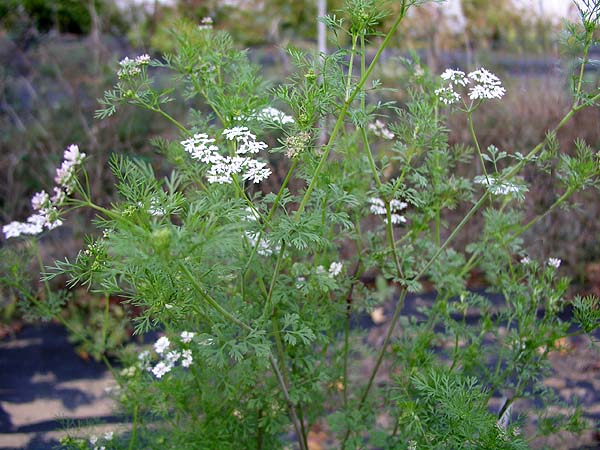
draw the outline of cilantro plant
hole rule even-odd
[[[599,1],[581,4],[581,25],[569,27],[573,39],[581,48],[581,65],[574,77],[572,106],[538,146],[522,152],[480,146],[472,118],[485,102],[491,109],[507,92],[500,78],[484,68],[468,72],[452,68],[436,77],[414,60],[403,61],[412,83],[402,86],[383,86],[372,77],[385,49],[411,8],[426,1],[400,0],[390,29],[381,34],[377,24],[392,11],[376,0],[348,0],[344,9],[322,19],[339,45],[330,55],[288,49],[296,70],[286,82],[268,84],[244,51],[238,50],[226,32],[214,30],[209,19],[198,25],[182,22],[173,33],[177,50],[154,60],[146,54],[120,61],[115,87],[102,98],[98,119],[112,116],[128,105],[152,111],[172,124],[174,139],[156,138],[152,142],[159,156],[173,167],[169,176],[157,177],[152,162],[113,156],[110,163],[121,200],[110,205],[95,204],[85,167],[93,160],[73,146],[67,150],[53,194],[38,193],[31,202],[37,213],[24,223],[14,222],[3,227],[7,238],[58,227],[63,213],[78,208],[95,209],[101,236],[91,239],[75,260],[58,261],[46,276],[69,275],[69,286],[83,286],[108,298],[119,295],[138,312],[131,319],[137,334],[158,330],[162,336],[148,349],[130,345],[119,349],[123,370],[113,369],[120,386],[119,402],[132,419],[132,432],[88,441],[67,438],[64,443],[76,448],[129,448],[308,449],[308,434],[315,424],[328,423],[338,448],[433,449],[525,449],[534,437],[523,435],[524,416],[514,413],[514,405],[544,405],[537,417],[540,434],[589,427],[579,414],[549,417],[555,397],[541,382],[549,367],[548,356],[562,337],[593,332],[598,326],[597,298],[567,299],[568,280],[560,277],[560,259],[537,261],[528,255],[524,234],[555,208],[568,206],[574,192],[599,188],[600,161],[596,149],[578,140],[573,155],[559,149],[554,135],[579,111],[600,106],[600,89],[584,82],[589,49],[597,43]],[[524,208],[528,187],[523,170],[548,170],[550,166],[562,193],[547,210],[537,214]],[[375,348],[364,345],[365,330],[352,328],[352,321],[381,304],[390,288],[398,298],[382,341]],[[472,146],[449,146],[445,117],[450,110],[461,111],[470,127]],[[437,294],[432,306],[410,314],[403,309],[409,292],[419,292],[424,279],[432,283]],[[483,219],[483,227],[465,248],[454,246],[456,238],[476,215]],[[409,99],[402,106],[372,101],[386,88],[402,89]],[[485,274],[488,296],[467,290],[468,273],[476,269]],[[170,102],[185,102],[190,112],[181,122],[168,112]],[[356,362],[370,355],[372,363],[367,374],[361,377]],[[362,281],[367,273],[379,276],[375,291]],[[44,302],[28,294],[22,302],[43,309]],[[478,167],[476,177],[459,175],[466,164]],[[572,323],[559,315],[570,304],[574,311]],[[458,222],[450,220],[456,207],[467,212]],[[504,397],[498,409],[491,406],[494,396]],[[96,347],[106,350],[112,346],[106,339]]]

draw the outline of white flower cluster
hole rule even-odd
[[[166,215],[166,211],[165,210],[160,204],[160,199],[156,197],[152,197],[150,200],[148,210],[147,210],[150,215],[157,217],[161,217]],[[142,202],[138,202],[137,205],[138,207],[142,208],[144,207],[144,203]]]
[[[126,57],[119,62],[119,69],[117,75],[119,79],[124,79],[134,77],[138,75],[142,72],[142,67],[148,65],[150,61],[150,57],[148,54],[144,54],[132,59]]]
[[[338,276],[341,272],[343,268],[343,264],[340,262],[332,262],[327,272],[330,278],[334,278]],[[315,270],[316,274],[322,275],[326,273],[325,269],[322,265],[318,265]],[[305,281],[304,277],[300,277],[297,282]]]
[[[108,431],[101,437],[99,437],[95,435],[91,435],[89,439],[89,443],[93,446],[93,450],[106,450],[106,446],[100,445],[96,445],[99,444],[103,441],[105,441],[105,443],[110,443],[113,439],[114,435],[114,431]]]
[[[368,125],[368,129],[373,132],[377,136],[384,138],[382,139],[391,140],[396,136],[385,126],[387,125],[378,119],[375,122]]]
[[[292,116],[286,114],[282,111],[276,108],[272,107],[266,107],[251,116],[262,122],[273,122],[282,125],[291,124],[295,123],[295,122]]]
[[[201,30],[209,30],[213,28],[213,19],[210,17],[205,17],[201,20],[201,24],[197,27]]]
[[[192,158],[209,165],[207,180],[211,183],[231,183],[233,174],[241,174],[244,180],[251,180],[255,183],[261,182],[271,174],[271,170],[267,167],[267,163],[247,157],[246,154],[255,154],[267,148],[267,144],[256,140],[256,136],[245,127],[236,127],[229,129],[225,129],[222,134],[226,139],[237,143],[236,156],[223,156],[218,151],[218,147],[214,144],[215,139],[209,138],[207,134],[199,133],[188,139],[181,142],[186,152],[190,154]]]
[[[455,103],[461,100],[461,95],[455,91],[455,87],[463,87],[471,86],[468,93],[470,100],[498,99],[502,98],[506,92],[500,79],[494,73],[482,68],[466,74],[462,71],[453,69],[447,69],[441,74],[441,78],[448,83],[447,85],[435,90],[435,93],[442,102],[448,105]]]
[[[259,255],[264,256],[269,256],[273,254],[273,250],[270,245],[268,241],[262,238],[261,238],[256,251]],[[258,241],[258,234],[251,232],[246,232],[245,235],[248,240],[250,247],[254,248]],[[279,249],[279,246],[276,248]]]
[[[562,260],[558,258],[551,257],[547,260],[546,264],[550,267],[557,269],[559,268],[562,262]],[[530,258],[528,256],[524,256],[520,261],[522,265],[523,264],[526,265],[531,263],[532,262]]]
[[[499,99],[503,97],[506,91],[502,84],[501,80],[494,74],[483,68],[481,68],[468,74],[469,79],[474,81],[475,85],[469,90],[469,96],[471,100],[482,99]]]
[[[55,181],[58,185],[53,188],[53,193],[51,197],[47,192],[43,191],[37,193],[32,197],[31,204],[36,213],[30,216],[25,222],[14,221],[2,227],[2,229],[6,239],[22,235],[36,235],[42,232],[44,228],[51,230],[63,224],[59,217],[60,213],[59,209],[64,203],[68,195],[72,193],[76,182],[76,174],[86,155],[80,152],[77,145],[71,145],[65,150],[62,165],[56,171]]]
[[[486,186],[489,192],[494,195],[520,194],[528,190],[526,186],[514,183],[507,181],[501,181],[494,176],[488,175],[481,175],[474,178],[474,183],[479,184]]]
[[[70,194],[74,187],[76,172],[86,156],[85,153],[81,153],[77,145],[70,145],[65,151],[63,161],[60,168],[59,167],[56,171],[55,181],[59,186],[54,188],[54,195],[51,201],[57,201],[57,199],[64,199],[64,194]]]
[[[337,277],[341,272],[343,268],[343,264],[340,262],[335,262],[335,261],[330,264],[329,271],[329,275],[332,279],[333,278]]]
[[[402,215],[398,213],[407,208],[408,204],[405,202],[394,199],[390,201],[391,222],[394,224],[406,223],[406,218]],[[386,216],[387,214],[384,201],[382,199],[373,197],[368,200],[370,204],[370,209],[371,213],[378,215],[382,215]],[[385,223],[387,223],[387,217],[384,218]]]
[[[159,356],[160,360],[152,366],[151,361],[151,356],[149,351],[144,351],[138,355],[139,367],[143,370],[151,371],[155,377],[160,379],[174,368],[177,362],[180,362],[181,366],[185,368],[190,367],[193,362],[193,355],[191,349],[175,350],[171,350],[171,342],[168,337],[163,336],[156,341],[153,346],[155,353]],[[184,331],[180,335],[180,340],[182,344],[188,344],[192,341],[196,334],[194,332]]]
[[[553,257],[549,258],[547,262],[548,266],[558,269],[560,266],[562,261],[558,258],[551,258]]]
[[[191,342],[195,335],[195,333],[193,332],[183,331],[180,335],[181,341],[186,344]]]

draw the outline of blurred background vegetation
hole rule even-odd
[[[168,30],[183,18],[199,23],[206,16],[213,18],[216,28],[228,30],[241,48],[249,48],[252,59],[266,66],[263,73],[274,82],[285,79],[291,69],[285,50],[288,45],[316,50],[317,30],[317,0],[0,0],[0,166],[4,179],[0,186],[0,219],[4,225],[12,220],[24,220],[30,213],[29,200],[34,193],[50,186],[65,147],[74,142],[91,157],[88,167],[95,197],[99,203],[109,203],[115,194],[106,163],[112,151],[147,158],[153,157],[148,138],[159,135],[177,140],[177,131],[153,115],[123,108],[116,117],[99,121],[92,118],[103,92],[115,83],[117,62],[124,57],[147,52],[155,58],[175,45]],[[515,6],[511,0],[456,0],[453,7],[433,3],[413,9],[377,74],[385,86],[399,89],[388,95],[402,108],[410,75],[399,58],[411,56],[427,72],[437,75],[448,66],[470,70],[483,65],[502,76],[509,94],[504,99],[481,108],[476,118],[482,145],[493,144],[503,150],[523,153],[542,139],[546,131],[559,121],[571,102],[570,81],[577,61],[562,33],[563,24],[555,17],[535,15],[530,9]],[[600,202],[596,192],[585,192],[576,199],[582,207],[552,213],[527,234],[533,257],[561,257],[567,270],[583,288],[600,290],[600,223]],[[42,238],[42,258],[49,264],[55,258],[74,255],[82,243],[82,235],[93,232],[91,218],[80,213],[69,217],[66,225]],[[558,136],[562,151],[573,152],[575,137],[583,137],[593,148],[600,148],[600,113],[589,111],[576,117]],[[550,205],[558,195],[549,180],[539,176],[528,179],[532,214]],[[464,116],[451,114],[448,119],[452,144],[471,143]],[[13,321],[16,297],[5,291],[1,305],[6,320]],[[19,254],[28,259],[28,249],[11,243],[10,259],[4,252],[4,270]],[[390,14],[381,25],[381,31],[388,28],[399,2],[390,2]],[[182,119],[187,112],[184,104],[171,104],[172,114]],[[329,13],[341,8],[344,0],[326,0]],[[592,66],[586,72],[589,83],[597,83],[597,74]],[[476,232],[479,225],[475,220],[467,233]],[[466,173],[475,173],[475,167],[462,167]],[[339,35],[335,44],[347,45]],[[153,158],[153,164],[160,165],[160,159]]]

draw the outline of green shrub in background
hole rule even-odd
[[[376,1],[350,0],[342,12],[322,18],[333,34],[346,35],[352,46],[324,56],[288,49],[297,70],[287,82],[268,87],[243,51],[236,50],[230,37],[204,20],[200,26],[182,22],[175,31],[177,50],[157,60],[145,55],[122,59],[117,70],[118,83],[105,94],[97,118],[117,117],[124,105],[133,105],[162,117],[180,136],[175,139],[156,138],[151,143],[173,169],[167,177],[157,177],[151,163],[114,154],[110,161],[120,199],[108,205],[97,203],[91,184],[91,156],[70,145],[56,174],[55,187],[32,197],[33,215],[24,222],[13,222],[2,227],[6,237],[18,239],[60,226],[67,211],[82,208],[94,210],[101,236],[89,240],[75,259],[58,261],[45,276],[68,275],[70,287],[83,286],[105,297],[107,311],[113,296],[123,297],[140,312],[130,320],[138,333],[159,329],[162,335],[151,347],[115,346],[104,335],[87,336],[99,353],[119,352],[124,369],[113,371],[120,385],[118,400],[132,419],[131,432],[86,440],[70,437],[63,441],[70,448],[274,448],[308,448],[307,435],[314,425],[327,422],[339,448],[434,449],[524,449],[535,436],[522,433],[525,419],[512,408],[531,398],[540,434],[591,427],[578,413],[559,414],[549,407],[558,401],[540,381],[548,370],[548,357],[559,339],[596,330],[600,317],[597,298],[567,299],[568,280],[560,277],[560,258],[538,260],[530,257],[521,236],[554,209],[567,206],[575,192],[598,188],[599,151],[578,139],[574,156],[561,152],[555,136],[575,115],[599,106],[600,90],[584,83],[584,70],[599,22],[600,2],[591,0],[581,7],[582,24],[569,28],[581,50],[582,62],[575,79],[572,104],[540,143],[524,152],[510,153],[493,145],[481,147],[474,121],[482,104],[494,107],[507,91],[498,76],[482,68],[469,72],[449,68],[439,78],[414,61],[404,62],[412,74],[407,85],[389,87],[406,91],[409,99],[404,107],[370,102],[371,94],[387,88],[370,76],[409,10],[425,1],[403,0],[385,36],[376,36],[375,29],[389,11]],[[378,305],[383,295],[360,282],[364,273],[377,273],[399,296],[385,336],[375,349],[361,342],[364,330],[351,330],[351,320]],[[530,187],[522,175],[524,170],[548,171],[562,192],[545,211],[530,213],[525,202]],[[445,115],[450,109],[465,115],[473,145],[449,146]],[[403,310],[408,292],[418,292],[426,279],[438,292],[433,306],[414,315]],[[24,295],[21,303],[32,313],[55,314],[68,297]],[[503,296],[500,304],[466,289],[466,277],[474,268],[484,272],[489,293]],[[481,233],[469,235],[466,248],[454,247],[455,239],[476,215],[485,221]],[[190,111],[185,120],[177,120],[167,109],[172,102],[185,102]],[[277,181],[268,154],[286,161],[287,172]],[[358,377],[357,361],[369,356],[373,362],[366,377]],[[468,204],[468,211],[459,221],[448,221],[450,210]],[[456,168],[466,164],[480,167],[477,176],[461,176]],[[558,316],[570,304],[575,318],[566,322]],[[171,74],[175,84],[156,84],[161,73]],[[498,411],[489,408],[492,396],[504,396]],[[367,62],[366,49],[375,44],[375,57]]]

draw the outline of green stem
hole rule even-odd
[[[407,10],[406,5],[406,0],[402,0],[401,11],[377,51],[371,63],[361,78],[351,94],[343,104],[333,129],[314,174],[296,212],[296,220],[299,220],[301,214],[305,208],[308,201],[313,191],[330,152],[336,137],[342,127],[346,113],[350,105],[356,96],[362,89],[392,37],[405,15]]]
[[[262,237],[276,210],[286,188],[297,165],[299,161],[299,158],[294,158],[292,164],[287,173],[282,185],[268,214],[266,220],[261,229],[258,235],[256,244],[254,246],[252,252],[244,269],[243,274],[243,279],[246,278],[251,266],[251,264],[258,250]]]
[[[237,325],[246,331],[251,332],[252,330],[249,326],[242,322],[222,307],[201,287],[187,267],[186,267],[179,261],[178,266],[198,293],[216,310],[225,318],[234,324]],[[302,426],[299,421],[294,404],[291,402],[288,391],[288,385],[285,381],[274,358],[270,355],[270,362],[275,373],[289,408],[291,417],[296,431],[301,450],[307,450],[302,432]]]
[[[481,149],[475,132],[472,117],[472,112],[470,109],[467,113],[467,118],[469,126],[470,133],[476,148],[482,167],[482,171],[484,174],[488,183],[489,183],[489,179],[485,165],[485,163]]]
[[[272,305],[272,296],[275,289],[276,281],[278,277],[286,245],[285,241],[282,241],[281,248],[276,263],[264,306],[263,317],[267,317],[267,313],[269,309],[272,309],[271,318],[273,333],[277,351],[281,375],[286,387],[291,386],[285,361],[285,348],[281,336],[281,332],[279,326],[279,321],[277,308]],[[301,405],[296,405],[299,416],[299,422],[301,430],[301,436],[304,441],[305,446],[307,446],[306,437],[306,431],[304,425],[303,414]]]
[[[359,243],[357,241],[357,252],[359,256],[352,278],[352,283],[346,296],[346,315],[344,327],[344,337],[343,360],[343,378],[342,383],[344,408],[347,409],[348,405],[348,391],[347,387],[348,383],[348,371],[349,349],[349,345],[350,325],[352,309],[352,294],[362,266],[362,256]]]
[[[436,210],[435,219],[435,233],[436,245],[438,248],[441,244],[441,208],[438,207]]]
[[[366,72],[366,55],[365,34],[361,32],[360,37],[360,52],[361,74],[361,78]],[[362,90],[363,94],[360,99],[361,107],[361,111],[365,112],[366,101],[366,97],[365,93],[364,84]]]
[[[281,264],[285,250],[286,245],[285,241],[282,241],[281,249],[280,250],[273,273],[267,296],[265,300],[263,315],[265,318],[270,315],[269,310],[272,309],[272,297],[274,290],[276,281],[278,277]]]
[[[376,375],[381,365],[394,329],[398,320],[406,298],[407,293],[407,289],[403,288],[401,292],[389,326],[374,367],[371,372],[368,382],[360,398],[358,406],[358,411],[362,408],[367,398]],[[345,449],[347,441],[352,430],[347,429],[340,448]]]
[[[512,178],[517,173],[541,151],[546,143],[547,139],[545,138],[539,143],[516,165],[501,179],[501,181],[508,180]],[[586,107],[586,104],[573,105],[570,109],[552,131],[555,134],[567,124],[576,113]],[[600,99],[600,92],[589,100],[590,103],[594,103]]]
[[[532,219],[526,224],[521,227],[513,234],[506,240],[507,243],[511,241],[528,230],[534,225],[545,217],[567,200],[570,196],[574,194],[575,189],[571,188],[568,188],[548,209],[541,214]]]
[[[202,96],[215,114],[223,126],[225,127],[229,126],[224,119],[220,112],[216,106],[212,101],[209,96],[206,90],[202,89],[198,82],[197,78],[190,73],[190,78],[191,78],[195,88]]]
[[[295,431],[298,443],[301,450],[309,450],[304,440],[302,432],[302,427],[298,418],[295,407],[289,395],[288,389],[286,384],[280,371],[277,363],[271,354],[269,356],[269,360],[272,368],[275,373],[288,407],[292,421]]]
[[[348,381],[348,369],[349,347],[350,324],[351,318],[351,302],[347,300],[345,324],[344,327],[344,340],[343,363],[343,379],[342,383],[343,395],[343,401],[344,409],[347,409],[348,405],[348,391],[347,387]]]
[[[451,365],[448,372],[452,372],[458,361],[459,349],[459,334],[460,333],[456,332],[455,337],[455,342],[453,354],[453,357]],[[464,309],[463,312],[462,324],[464,330],[464,328],[466,324],[466,309]]]
[[[352,44],[350,57],[347,78],[346,88],[345,101],[347,101],[350,96],[351,92],[351,84],[353,68],[353,64],[356,50],[357,40],[357,36],[353,34],[352,39]]]
[[[383,342],[381,346],[381,350],[376,361],[376,363],[369,378],[367,385],[360,398],[359,407],[363,406],[371,388],[376,375],[382,363],[385,354],[385,350],[390,340],[396,324],[399,318],[408,292],[406,288],[403,288],[401,292],[388,329]]]
[[[477,202],[469,211],[444,242],[437,250],[434,254],[415,276],[412,278],[416,280],[420,278],[428,269],[442,252],[443,252],[471,218],[481,207],[485,202],[489,196],[489,193],[486,191],[480,198]]]
[[[397,252],[393,231],[393,226],[391,216],[391,211],[389,199],[384,199],[384,202],[386,210],[386,232],[389,246],[393,256],[396,269],[399,279],[403,279],[403,273],[400,261]],[[383,186],[378,174],[374,159],[371,151],[370,146],[366,132],[364,128],[360,128],[360,130],[369,164],[380,194]]]
[[[246,324],[241,321],[230,313],[225,309],[203,289],[193,275],[186,266],[182,263],[178,261],[178,266],[191,284],[194,288],[207,303],[229,321],[238,326],[246,331],[251,332],[252,328]]]
[[[588,61],[588,55],[589,49],[591,45],[593,37],[593,31],[586,31],[586,39],[584,47],[582,60],[579,73],[577,86],[575,96],[574,105],[579,105],[579,98],[581,94],[583,80],[584,74],[585,66]]]
[[[259,211],[257,210],[252,201],[247,195],[245,191],[239,183],[239,182],[236,176],[232,176],[231,178],[236,189],[241,196],[246,202],[253,213],[259,217],[264,224],[265,220],[265,219]]]
[[[129,442],[129,450],[134,450],[136,447],[136,442],[138,423],[138,416],[139,412],[138,411],[139,407],[137,403],[134,406],[133,419],[131,436]]]
[[[159,113],[162,117],[166,119],[172,123],[181,131],[187,136],[191,138],[192,134],[187,128],[174,118],[163,110],[162,108],[158,107],[152,107],[151,105],[150,110]]]

